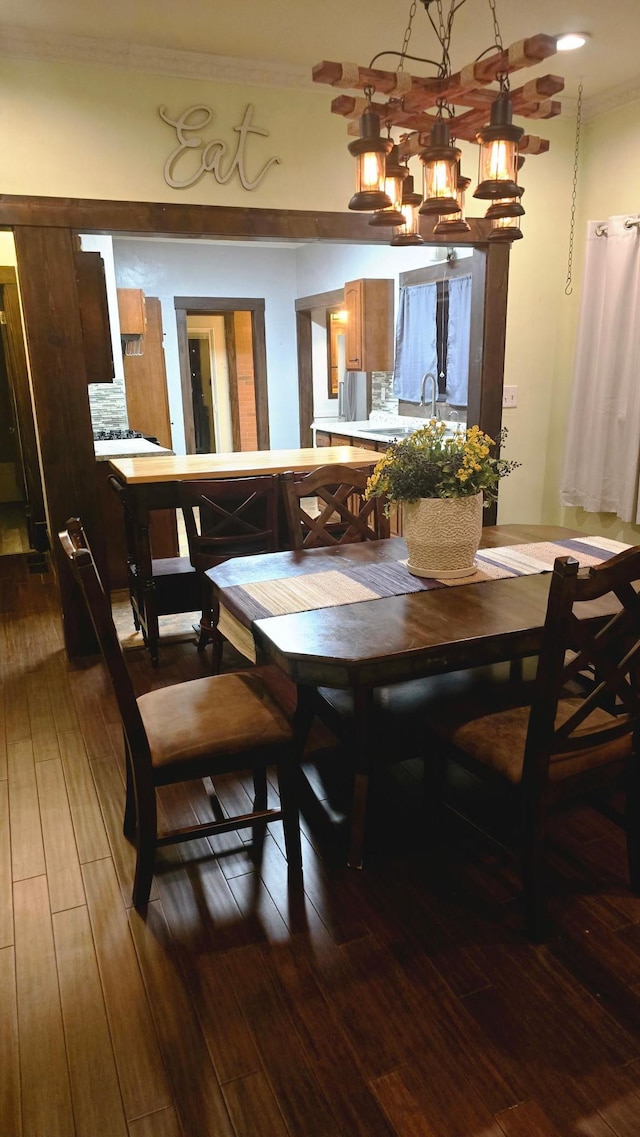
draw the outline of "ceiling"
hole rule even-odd
[[[110,0],[105,4],[84,0],[3,0],[0,44],[3,28],[24,28],[37,35],[82,36],[107,41],[281,63],[308,68],[322,59],[347,60],[367,65],[376,52],[401,48],[411,0],[256,0],[178,0]],[[548,59],[542,70],[565,75],[567,95],[575,95],[579,77],[583,76],[586,99],[640,81],[640,2],[632,0],[496,0],[504,46],[538,32],[557,34],[567,30],[590,31],[592,38],[584,49]],[[464,0],[456,15],[451,47],[452,66],[455,70],[472,61],[492,40],[492,23],[488,0]],[[410,52],[438,59],[439,46],[421,1],[417,0]],[[434,73],[425,66],[413,63],[406,68],[418,74]],[[391,57],[377,64],[392,70],[396,61]],[[445,13],[451,0],[443,0]]]

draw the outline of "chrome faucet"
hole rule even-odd
[[[425,385],[427,380],[431,380],[432,384],[431,403],[431,418],[437,418],[436,407],[438,392],[438,386],[436,376],[432,373],[424,373],[421,383],[421,390],[420,405],[425,407]]]

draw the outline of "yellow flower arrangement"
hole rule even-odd
[[[366,499],[386,495],[389,502],[414,501],[420,498],[454,498],[474,495],[483,491],[485,504],[496,499],[499,480],[513,471],[520,463],[496,457],[493,453],[506,439],[506,430],[502,430],[496,442],[475,425],[452,435],[447,433],[446,425],[433,419],[408,437],[392,444],[377,464],[367,484]]]

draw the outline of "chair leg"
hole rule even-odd
[[[293,749],[289,756],[278,765],[278,781],[282,812],[286,854],[289,873],[299,873],[302,867],[302,860],[299,811],[298,805],[297,784],[299,772]]]
[[[539,798],[525,798],[523,805],[523,853],[522,857],[526,929],[530,939],[536,943],[542,943],[548,932],[548,924],[545,881],[545,852],[546,822],[545,809]]]
[[[197,650],[200,653],[204,651],[212,636],[212,630],[210,622],[210,612],[203,611],[200,620],[199,625],[194,625],[194,628],[198,631]]]
[[[254,794],[253,807],[255,811],[262,811],[267,809],[267,785],[266,770],[263,766],[254,770],[253,775]]]
[[[143,800],[138,802],[139,813],[138,818],[137,847],[137,855],[133,891],[133,903],[136,910],[144,909],[147,904],[152,883],[155,861],[157,837],[157,814],[155,789],[151,787],[142,796]]]
[[[212,651],[211,674],[219,674],[221,669],[224,640],[223,636],[215,626],[210,629],[209,637],[212,643]]]
[[[130,840],[135,837],[137,825],[136,816],[136,805],[132,766],[131,758],[126,735],[124,735],[124,740],[126,771],[126,787],[125,806],[123,826],[123,832],[125,837]]]

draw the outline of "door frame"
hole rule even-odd
[[[344,289],[336,289],[322,293],[299,298],[295,300],[297,347],[300,447],[310,447],[312,443],[311,423],[313,419],[313,377],[312,354],[312,313],[313,309],[334,307],[344,302]]]
[[[304,240],[386,246],[389,233],[369,225],[369,215],[355,213],[180,204],[176,203],[63,198],[22,195],[0,195],[0,227],[13,230],[43,479],[50,534],[56,534],[70,516],[81,516],[99,561],[105,540],[98,490],[74,256],[77,235],[84,233],[250,240]],[[508,243],[488,242],[492,224],[484,219],[469,218],[470,231],[455,242],[459,245],[482,245],[487,251],[483,390],[478,424],[489,431],[497,403],[498,419],[502,396],[509,253]],[[71,657],[95,650],[95,639],[61,548],[53,541],[53,559],[59,582],[66,650]],[[422,236],[428,244],[448,246],[451,239],[433,234],[433,222],[422,219]]]
[[[268,412],[268,394],[266,356],[265,298],[191,297],[175,296],[174,303],[176,313],[186,454],[195,453],[195,431],[193,411],[187,325],[187,314],[195,313],[219,314],[225,316],[225,336],[228,358],[232,430],[234,449],[240,448],[240,434],[237,389],[237,373],[232,315],[234,311],[247,311],[251,312],[252,343],[258,450],[269,449],[270,442]]]
[[[26,500],[26,523],[31,548],[44,554],[49,548],[43,490],[25,344],[16,274],[11,266],[0,267],[0,307],[4,312],[5,320],[1,327],[5,364],[18,435],[18,449],[21,466],[21,479],[24,485]]]

